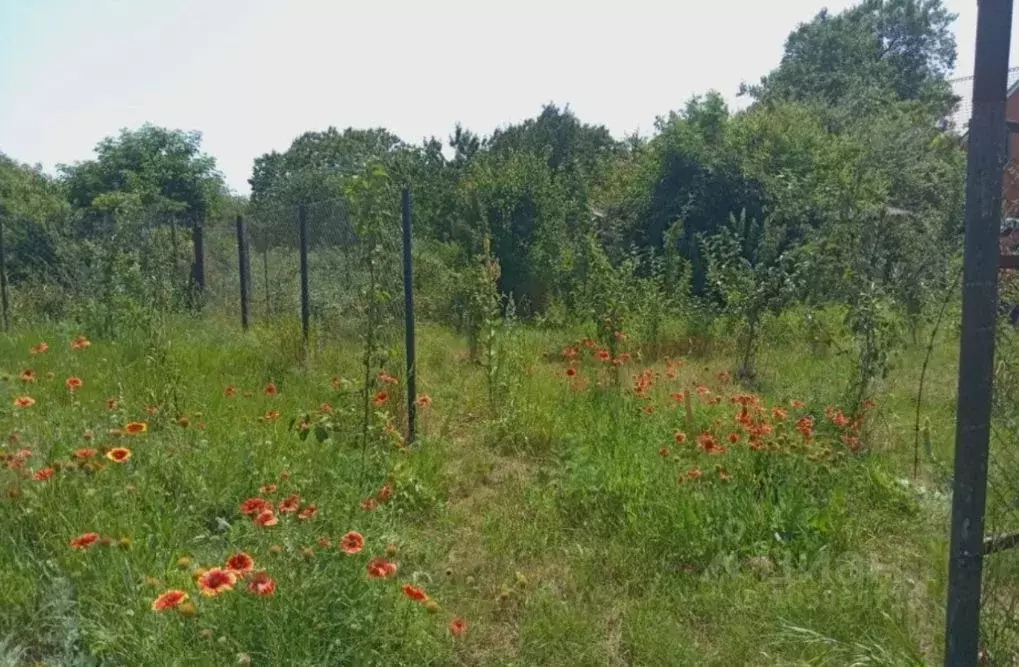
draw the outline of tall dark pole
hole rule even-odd
[[[0,213],[0,324],[2,324],[3,331],[8,331],[10,326],[9,319],[9,303],[7,277],[6,262],[6,253],[4,237],[4,232],[3,215]]]
[[[204,243],[204,232],[203,221],[199,219],[194,221],[194,225],[192,229],[192,235],[194,254],[193,279],[196,292],[196,296],[200,296],[204,291],[205,285]],[[195,301],[198,304],[202,303],[200,298]]]
[[[412,220],[411,197],[409,188],[404,188],[402,192],[403,264],[406,356],[407,370],[408,432],[408,445],[412,445],[415,441],[416,429],[416,376],[415,321],[413,299],[412,253]]]
[[[177,233],[177,227],[176,216],[172,215],[170,218],[170,226],[172,257],[172,269],[173,273],[171,277],[172,282],[176,285],[177,273],[179,266],[178,257],[179,259],[179,253]]]
[[[1013,0],[979,0],[978,9],[972,112],[969,131],[961,333],[948,594],[945,664],[952,667],[978,664],[982,563],[982,551],[990,429],[996,316],[998,256],[1006,133],[1006,93]]]
[[[271,308],[268,255],[268,246],[262,252],[265,294],[266,310],[266,318],[268,319],[272,314]]]
[[[310,335],[310,309],[308,263],[307,207],[302,204],[298,208],[299,234],[301,313],[303,341],[307,345]]]
[[[249,293],[250,273],[248,263],[248,251],[243,218],[239,214],[236,218],[236,231],[238,247],[238,270],[240,289],[241,322],[243,330],[247,330],[249,326]]]

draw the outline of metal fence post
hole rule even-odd
[[[403,266],[405,330],[406,359],[407,369],[408,433],[407,445],[412,445],[415,439],[416,429],[416,365],[415,334],[415,318],[413,300],[412,251],[412,220],[411,195],[409,187],[402,190]]]
[[[1013,0],[979,0],[978,11],[972,114],[969,135],[961,332],[948,593],[945,664],[952,667],[978,664],[982,570],[982,548],[989,448],[997,297],[998,248],[1004,161],[1006,93]]]
[[[264,282],[265,294],[266,316],[267,319],[272,316],[270,293],[269,271],[268,254],[268,246],[262,252]]]
[[[243,330],[247,330],[249,326],[249,285],[250,279],[249,275],[247,242],[245,234],[244,222],[242,216],[238,215],[236,218],[236,231],[238,247],[238,268],[240,291],[241,321]]]
[[[204,239],[204,229],[202,220],[196,220],[192,229],[192,236],[194,251],[194,257],[193,278],[195,287],[199,293],[203,292],[205,287]]]
[[[176,216],[172,215],[169,219],[170,227],[171,246],[172,258],[172,265],[174,273],[171,279],[175,282],[177,278],[177,272],[179,268],[179,252]]]
[[[3,331],[8,331],[10,327],[9,316],[9,304],[6,263],[6,253],[4,235],[4,216],[0,213],[0,324],[2,324]]]
[[[299,225],[300,277],[302,333],[304,342],[307,346],[310,335],[310,309],[308,255],[307,209],[302,203],[298,210]]]

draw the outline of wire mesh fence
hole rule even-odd
[[[1016,604],[1019,600],[1015,546],[1019,546],[1017,512],[1015,444],[1010,435],[1016,432],[1014,382],[1010,378],[1017,356],[1010,330],[1002,323],[1004,311],[1012,311],[1002,299],[1011,287],[1006,283],[999,285],[1002,243],[1010,234],[1000,232],[1016,194],[1010,150],[1015,143],[1011,131],[1019,126],[1009,118],[1009,99],[1015,91],[1016,71],[1009,69],[1012,0],[990,0],[979,4],[973,79],[953,82],[956,94],[963,100],[945,126],[965,133],[968,158],[963,285],[950,548],[946,618],[945,665],[1017,664]]]
[[[967,132],[969,124],[973,111],[973,76],[957,77],[949,81],[952,93],[959,98],[959,102],[951,116],[947,121],[949,129],[961,134]],[[1013,67],[1008,70],[1007,79],[1007,85],[1009,90],[1019,82],[1019,67]]]
[[[391,223],[382,225],[371,235],[359,234],[346,199],[337,198],[300,205],[294,204],[260,206],[256,212],[244,218],[248,256],[248,294],[250,317],[253,322],[302,317],[301,244],[301,208],[306,214],[307,274],[307,296],[309,323],[313,338],[334,337],[355,337],[361,334],[369,310],[377,311],[383,337],[388,340],[402,331],[404,316],[402,293],[402,240],[399,214],[394,206]],[[241,320],[241,271],[236,226],[223,221],[206,232],[206,303],[236,315],[239,325]]]
[[[1019,664],[1019,331],[1016,327],[1016,315],[1019,311],[1019,272],[1002,270],[999,274],[999,297],[1001,304],[996,336],[996,357],[990,443],[987,476],[987,504],[985,517],[983,549],[985,555],[983,577],[981,634],[984,646],[994,647],[993,664]],[[1019,234],[1005,226],[1001,238],[1002,257],[1019,254]]]
[[[406,424],[409,442],[414,442],[414,372],[408,361],[408,348],[413,348],[413,305],[406,298],[404,277],[410,270],[410,255],[403,244],[410,241],[401,223],[400,193],[393,193],[361,220],[344,197],[294,204],[275,204],[256,206],[251,214],[231,224],[221,221],[206,230],[203,306],[229,315],[241,329],[245,323],[244,310],[251,325],[285,331],[301,331],[304,356],[338,342],[332,350],[344,350],[346,370],[365,374],[350,380],[380,390],[379,382],[400,381],[396,377],[406,375],[400,391],[408,401],[393,401],[392,408],[397,421]]]

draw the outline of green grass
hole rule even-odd
[[[865,422],[861,452],[849,452],[823,411],[843,396],[850,360],[830,348],[811,350],[792,334],[769,332],[754,392],[772,429],[763,452],[728,440],[737,410],[730,397],[747,391],[717,376],[735,361],[723,335],[714,340],[709,357],[687,357],[672,379],[663,360],[640,356],[622,368],[620,387],[602,363],[588,358],[579,366],[588,386],[573,390],[558,353],[576,334],[520,328],[508,338],[495,406],[489,400],[485,371],[469,361],[463,340],[438,326],[419,325],[419,389],[435,401],[422,415],[420,445],[402,450],[383,432],[373,433],[362,457],[357,393],[333,389],[332,377],[358,378],[360,354],[357,342],[322,338],[303,361],[298,330],[289,322],[239,333],[232,324],[210,317],[161,321],[150,332],[70,350],[76,330],[46,325],[0,338],[0,434],[19,434],[5,451],[33,450],[19,469],[0,469],[0,661],[16,664],[231,664],[248,656],[253,664],[758,665],[932,664],[941,658],[948,501],[926,454],[921,479],[906,486],[913,459],[913,403],[923,349],[908,349],[880,390]],[[277,581],[277,592],[266,599],[238,589],[209,599],[200,595],[191,575],[243,549]],[[949,461],[954,403],[954,343],[936,346],[924,402],[935,454]],[[260,528],[239,513],[239,504],[273,482],[277,501],[295,492],[319,511],[308,521],[281,514],[278,526]],[[91,470],[69,463],[76,448],[131,447],[131,461]],[[303,438],[289,425],[328,401],[334,407],[331,439]],[[151,612],[151,600],[168,587],[186,589],[197,609],[194,615]],[[370,579],[365,564],[392,544],[399,569],[391,580]],[[396,489],[392,500],[367,513],[358,504],[389,479]],[[364,533],[367,546],[356,556],[339,552],[336,540],[350,529]],[[67,541],[86,530],[109,536],[113,543],[75,551]],[[659,374],[644,400],[634,395],[631,377],[646,367]],[[401,595],[401,583],[420,584],[437,604],[432,610]],[[692,416],[669,395],[704,384],[713,393],[693,398]],[[704,430],[714,431],[728,451],[708,455],[693,441]],[[109,431],[135,419],[150,423],[144,436],[110,436]],[[810,413],[817,423],[809,447],[794,427],[795,418]],[[457,615],[470,624],[466,635],[451,638],[447,625]],[[381,410],[399,424],[405,409],[396,399]],[[30,474],[48,465],[57,468],[51,479],[36,482]],[[85,383],[72,397],[63,382],[73,374]],[[12,407],[22,392],[37,400],[30,409]],[[27,367],[40,379],[24,387],[17,376]],[[43,356],[28,353],[41,339],[51,346]],[[772,407],[788,409],[788,420],[772,418]],[[269,381],[281,389],[275,398],[262,392]],[[686,343],[678,338],[664,348],[682,352]],[[281,413],[276,422],[259,419],[273,409]]]

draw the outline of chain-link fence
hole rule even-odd
[[[344,359],[326,359],[336,372],[367,373],[363,379],[401,375],[408,368],[407,334],[413,335],[413,317],[407,306],[404,277],[410,266],[401,219],[399,193],[389,191],[370,206],[355,210],[345,198],[333,198],[297,204],[274,204],[254,206],[251,214],[231,224],[218,224],[207,231],[205,241],[205,306],[234,317],[239,329],[244,323],[245,297],[248,320],[252,325],[301,334],[301,347],[305,355],[316,349],[325,349],[327,342],[341,344],[332,348],[345,350]],[[413,401],[409,401],[406,416],[399,400],[393,407],[400,420],[407,416],[412,429]],[[412,373],[408,371],[402,389],[415,399]],[[405,198],[405,216],[409,215],[409,198]]]
[[[307,313],[313,338],[360,336],[370,311],[374,310],[386,338],[402,331],[404,315],[402,295],[402,240],[399,214],[394,205],[391,222],[382,225],[372,234],[359,234],[346,201],[339,198],[298,205],[272,205],[258,207],[257,212],[243,218],[247,256],[249,313],[253,322],[303,318],[301,216],[305,214],[307,258]],[[241,316],[240,259],[236,225],[223,223],[208,231],[206,243],[206,276],[207,304],[235,314],[239,325]]]
[[[966,237],[953,503],[948,594],[946,664],[1019,665],[1019,399],[1019,339],[1015,328],[1019,306],[1019,275],[1002,269],[1012,262],[1003,258],[1019,250],[1013,221],[1019,211],[1019,158],[1018,109],[1019,68],[1008,69],[1011,0],[985,3],[979,8],[975,76],[953,81],[953,92],[962,99],[953,117],[946,120],[946,126],[964,136],[968,153]],[[1000,229],[998,249],[993,246],[996,228]],[[998,275],[998,291],[994,290],[995,271]]]
[[[1006,166],[1004,172],[1004,184],[1002,202],[1002,210],[1006,226],[1019,227],[1019,135],[1005,127],[1003,131],[1006,135]],[[967,136],[969,123],[973,112],[972,98],[973,88],[973,76],[954,79],[950,82],[952,92],[961,99],[951,116],[945,120],[947,128],[963,137]],[[1019,84],[1019,66],[1008,69],[1007,81],[1009,100],[1019,101],[1019,95],[1015,94]],[[1007,120],[1019,120],[1019,109],[1014,117],[1007,116]]]
[[[95,336],[114,335],[128,327],[150,321],[153,313],[186,310],[200,303],[194,280],[193,225],[177,216],[143,210],[127,215],[82,215],[53,222],[8,215],[3,218],[2,252],[3,258],[1,293],[7,303],[6,324],[75,319]]]
[[[1002,306],[997,328],[993,404],[987,478],[987,502],[984,531],[984,559],[981,633],[983,643],[993,664],[1010,665],[1019,663],[1019,332],[1016,328],[1015,314],[1019,305],[1019,272],[1003,270],[999,274],[999,296]],[[1005,227],[1001,239],[1002,256],[1019,254],[1019,234]]]
[[[243,250],[239,247],[237,223],[226,220],[205,230],[205,306],[230,313],[241,326],[241,259],[246,250],[248,311],[251,323],[302,323],[306,315],[312,345],[328,339],[361,340],[370,322],[377,339],[373,344],[392,347],[392,356],[397,357],[404,329],[402,238],[398,199],[394,197],[393,206],[371,224],[358,224],[346,199],[338,198],[298,204],[274,204],[257,206],[243,221]],[[307,293],[302,288],[302,214],[305,229]]]

